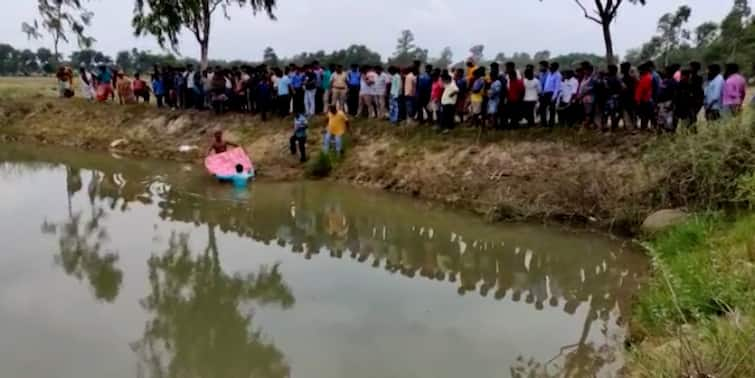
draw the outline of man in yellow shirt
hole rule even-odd
[[[335,140],[336,151],[340,155],[342,151],[342,137],[346,130],[349,124],[349,120],[342,110],[338,110],[335,105],[331,105],[328,114],[328,122],[323,141],[323,148],[326,153],[329,151],[331,140]]]

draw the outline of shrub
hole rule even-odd
[[[715,209],[739,202],[738,195],[742,178],[752,174],[755,170],[755,130],[749,117],[739,117],[730,120],[699,125],[696,132],[683,131],[672,138],[665,139],[650,150],[646,157],[646,164],[660,174],[658,185],[659,205],[669,207],[685,206],[700,209]]]
[[[308,177],[315,178],[323,178],[328,176],[332,170],[332,164],[330,155],[324,151],[320,151],[316,159],[311,160],[306,167],[306,173]]]

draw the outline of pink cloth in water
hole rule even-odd
[[[254,168],[250,159],[242,148],[233,148],[223,153],[210,155],[205,160],[205,166],[210,173],[214,175],[232,175],[236,173],[235,165],[240,164],[244,167],[244,173]]]

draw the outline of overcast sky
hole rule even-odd
[[[380,53],[384,59],[393,53],[400,30],[410,29],[414,32],[417,45],[430,50],[430,56],[437,56],[446,45],[453,49],[454,59],[459,60],[467,56],[469,47],[475,44],[484,44],[486,56],[491,57],[500,51],[509,55],[517,51],[533,52],[546,49],[555,54],[580,51],[604,54],[604,46],[599,26],[585,19],[573,0],[391,0],[280,0],[276,12],[278,20],[273,22],[261,13],[254,19],[249,9],[232,8],[230,21],[224,19],[221,11],[214,16],[210,48],[210,58],[259,60],[266,45],[273,46],[280,58],[304,51],[331,50],[343,48],[351,44],[364,44]],[[731,7],[731,0],[650,0],[646,7],[624,5],[613,27],[615,50],[622,55],[630,48],[640,45],[654,34],[657,19],[664,13],[673,11],[685,3],[693,9],[690,29],[706,20],[720,21]],[[114,56],[117,51],[134,47],[159,51],[159,47],[151,36],[135,38],[130,24],[134,0],[91,0],[89,7],[96,14],[89,32],[97,39],[95,48]],[[51,40],[29,41],[21,31],[20,22],[34,19],[36,15],[36,0],[2,0],[4,4],[0,17],[0,41],[22,48],[52,47]],[[182,55],[198,57],[198,47],[190,33],[184,33],[181,48]],[[67,53],[77,48],[75,42],[60,49]]]

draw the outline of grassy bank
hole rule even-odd
[[[689,221],[661,234],[653,236],[646,245],[653,264],[652,276],[636,298],[631,329],[634,340],[627,369],[631,376],[648,377],[755,377],[755,214],[751,211],[755,203],[755,130],[750,113],[740,118],[701,128],[697,133],[682,135],[661,144],[648,157],[648,164],[659,164],[663,173],[656,192],[658,202],[682,204],[698,212]]]
[[[743,215],[734,220],[718,215],[698,217],[658,237],[647,245],[653,262],[653,277],[638,295],[634,308],[632,332],[638,342],[631,348],[628,369],[632,376],[699,377],[755,377],[755,232],[755,215]]]

